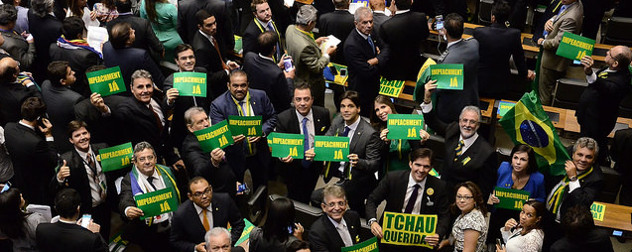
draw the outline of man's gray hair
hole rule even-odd
[[[135,79],[139,79],[142,78],[151,80],[153,83],[153,79],[152,76],[148,71],[143,69],[139,69],[139,70],[134,71],[132,75],[131,76],[131,81],[130,86],[133,86],[133,83]]]
[[[134,147],[133,153],[133,157],[135,160],[136,156],[134,155],[146,149],[151,149],[155,156],[156,154],[156,153],[152,145],[149,143],[145,141],[137,143]]]
[[[578,149],[582,148],[586,148],[592,151],[594,151],[594,155],[595,161],[597,157],[599,152],[599,147],[597,141],[592,138],[588,137],[582,137],[577,140],[573,146],[572,151],[574,154]]]
[[[232,244],[231,234],[230,233],[226,228],[220,227],[214,227],[205,234],[204,239],[205,237],[206,246],[207,250],[211,251],[210,250],[210,239],[212,236],[215,237],[219,236],[223,234],[227,236],[229,240],[229,244]]]
[[[188,109],[187,109],[184,114],[185,123],[190,126],[193,122],[192,121],[192,117],[197,114],[200,113],[205,112],[205,110],[203,108],[199,107],[192,107]]]
[[[477,123],[478,121],[480,124],[481,118],[481,113],[479,108],[475,106],[471,105],[467,106],[465,106],[462,110],[459,116],[459,119],[462,119],[463,116],[466,111],[471,111],[476,113],[478,117]]]
[[[372,12],[370,8],[364,6],[357,8],[354,14],[354,19],[356,22],[360,22],[360,19],[367,16],[368,15],[372,15]]]
[[[299,25],[308,25],[310,21],[311,22],[315,22],[317,19],[317,10],[314,6],[310,5],[302,5],[297,13],[296,22]]]

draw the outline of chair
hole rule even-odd
[[[479,7],[478,20],[479,18],[479,24],[484,25],[490,25],[491,23],[491,10],[494,4],[494,0],[480,0]]]
[[[619,116],[621,117],[628,118],[632,118],[632,93],[629,93],[621,102],[619,108]]]
[[[614,203],[622,183],[621,174],[615,170],[609,167],[604,166],[600,166],[604,176],[604,186],[597,197],[596,201],[598,201],[610,203]]]
[[[247,203],[248,205],[248,218],[253,224],[258,225],[263,218],[266,208],[266,199],[265,195],[267,195],[267,186],[260,186],[250,198]]]
[[[607,30],[602,43],[608,44],[615,45],[623,45],[632,46],[632,33],[629,32],[632,28],[632,18],[618,17],[613,17],[608,21]]]
[[[555,89],[554,93],[553,106],[555,107],[569,109],[576,109],[580,98],[584,90],[589,84],[584,80],[570,79],[566,78],[562,78],[557,80]]]

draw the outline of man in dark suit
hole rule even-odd
[[[483,195],[488,195],[491,193],[497,178],[496,172],[498,167],[497,162],[497,158],[493,147],[482,137],[476,132],[480,126],[480,109],[474,106],[467,106],[462,109],[458,122],[454,122],[447,124],[443,122],[438,118],[434,109],[431,103],[431,93],[436,87],[436,85],[428,83],[425,90],[424,102],[421,104],[424,117],[429,127],[437,133],[445,138],[445,154],[446,158],[440,171],[441,179],[447,183],[448,195],[454,195],[454,187],[461,182],[472,181],[479,186]],[[450,197],[451,203],[454,197]]]
[[[148,20],[135,16],[132,12],[132,4],[130,0],[117,0],[115,3],[118,13],[117,17],[107,23],[107,28],[108,32],[111,32],[113,26],[119,23],[124,22],[129,23],[137,36],[136,37],[131,46],[135,48],[146,49],[154,60],[158,65],[164,54],[164,47],[155,34]]]
[[[272,46],[276,45],[276,50],[272,56],[275,62],[280,62],[284,53],[283,45],[281,46],[280,34],[275,22],[272,19],[272,12],[268,4],[267,0],[254,0],[251,4],[251,10],[255,17],[248,25],[243,33],[242,39],[243,49],[242,55],[246,55],[248,52],[261,53],[261,49],[258,40],[259,35],[267,31],[272,31],[277,38],[276,43]],[[263,53],[263,55],[268,55],[268,53]]]
[[[323,200],[321,204],[321,208],[325,214],[318,218],[311,226],[309,234],[309,238],[311,251],[318,252],[338,251],[343,247],[352,246],[360,241],[359,232],[361,227],[360,220],[358,213],[348,209],[344,188],[336,185],[327,185],[323,191]]]
[[[532,80],[535,78],[535,73],[527,69],[522,46],[520,30],[507,27],[504,23],[508,20],[511,8],[505,1],[495,4],[492,9],[491,26],[476,28],[473,32],[473,36],[479,43],[479,54],[478,79],[480,96],[488,98],[502,99],[510,89],[510,85],[516,85],[520,84],[508,82],[511,78],[510,64],[509,63],[512,56],[518,71],[518,76]]]
[[[550,251],[555,252],[586,252],[593,251],[614,252],[612,243],[610,239],[608,231],[596,227],[589,207],[583,206],[577,206],[570,209],[564,216],[562,220],[562,224],[565,236],[557,241],[551,246]]]
[[[6,57],[1,59],[0,60],[0,125],[4,127],[8,122],[16,122],[21,119],[20,108],[25,99],[36,96],[41,98],[41,93],[39,92],[37,86],[29,79],[25,79],[23,82],[17,79],[20,72],[19,63],[10,57]]]
[[[605,61],[608,66],[603,68],[596,72],[592,70],[594,60],[589,56],[582,58],[582,63],[589,87],[585,89],[580,98],[576,114],[580,128],[580,135],[590,137],[597,141],[601,150],[599,163],[606,164],[609,155],[607,137],[614,127],[618,116],[619,105],[624,98],[630,93],[630,74],[628,67],[632,58],[632,53],[628,47],[624,46],[615,46],[608,51],[606,55]]]
[[[198,29],[193,36],[191,46],[193,47],[196,59],[196,66],[205,68],[208,74],[207,78],[208,78],[207,82],[210,82],[212,97],[213,99],[226,91],[224,84],[228,82],[228,72],[238,68],[238,64],[225,58],[226,55],[222,51],[219,43],[216,38],[217,34],[218,21],[215,17],[205,10],[201,10],[195,13],[198,22],[197,25]]]
[[[166,92],[166,103],[152,97],[154,93],[152,78],[151,74],[144,70],[137,70],[131,75],[132,81],[129,87],[133,96],[127,98],[127,100],[118,106],[112,114],[121,125],[125,125],[123,132],[128,139],[134,144],[144,141],[149,142],[153,147],[158,155],[159,162],[164,158],[168,166],[172,166],[176,171],[185,166],[183,162],[174,152],[168,141],[168,127],[167,120],[170,114],[169,110],[178,96],[178,90],[172,88]]]
[[[437,178],[427,175],[433,168],[432,162],[433,156],[432,150],[425,148],[415,149],[411,154],[409,164],[411,171],[404,170],[389,172],[384,179],[381,180],[378,186],[369,196],[367,200],[366,212],[368,220],[372,233],[378,238],[382,239],[382,229],[380,225],[383,220],[377,221],[377,207],[384,200],[388,201],[384,211],[399,213],[420,214],[434,214],[438,215],[437,227],[435,235],[426,237],[424,242],[429,245],[434,246],[438,244],[441,238],[450,233],[450,217],[448,209],[448,195],[446,192],[446,183]],[[380,248],[381,249],[396,251],[419,251],[419,247],[385,246]]]
[[[90,144],[91,135],[84,121],[71,121],[68,125],[68,131],[71,133],[67,140],[73,145],[74,149],[64,153],[61,157],[66,165],[60,167],[55,177],[51,182],[51,189],[55,192],[67,187],[72,188],[78,191],[81,197],[81,203],[80,214],[90,214],[96,223],[101,223],[100,233],[104,239],[109,238],[111,210],[109,202],[116,193],[112,188],[114,188],[113,177],[108,178],[103,169],[100,161],[99,150],[107,147],[107,144]]]
[[[295,108],[290,108],[282,112],[278,116],[278,123],[275,131],[282,133],[300,134],[304,135],[304,150],[306,151],[314,147],[314,135],[324,135],[327,131],[330,125],[330,114],[327,109],[319,106],[313,106],[314,100],[309,87],[306,83],[295,87],[293,99]],[[323,167],[321,162],[312,162],[304,160],[294,160],[292,157],[280,158],[287,170],[286,182],[288,189],[288,197],[294,200],[308,204],[310,200],[310,196],[316,184]]]
[[[31,37],[27,40],[19,34],[14,32],[18,15],[16,7],[8,3],[6,6],[0,6],[0,33],[4,39],[4,43],[0,47],[9,53],[13,57],[20,62],[21,67],[26,70],[30,69],[35,57],[35,48],[34,39]]]
[[[230,81],[227,85],[229,90],[218,97],[211,103],[210,116],[213,125],[227,119],[230,115],[243,116],[262,116],[262,123],[263,137],[267,136],[273,130],[277,123],[277,116],[274,108],[264,91],[249,88],[248,78],[246,73],[241,70],[235,70],[230,75]],[[270,159],[271,158],[267,141],[260,136],[247,138],[243,135],[233,136],[234,142],[236,143],[226,148],[226,158],[229,165],[233,168],[236,173],[238,181],[243,181],[243,175],[246,169],[250,169],[253,181],[253,190],[255,190],[261,185],[267,185]]]
[[[370,0],[369,3],[370,7],[373,11],[373,26],[376,34],[380,34],[379,30],[380,30],[381,26],[385,21],[390,19],[390,15],[387,16],[385,12],[386,8],[385,5],[385,1],[375,0]]]
[[[110,67],[119,66],[125,83],[131,83],[130,78],[133,72],[140,69],[144,69],[150,72],[155,85],[159,88],[163,88],[164,77],[159,67],[151,58],[149,54],[146,50],[132,47],[136,37],[134,29],[132,29],[130,24],[125,22],[120,22],[112,27],[111,31],[109,33],[109,41],[103,45],[103,61],[105,66]],[[124,93],[128,95],[130,94],[129,90]]]
[[[194,36],[198,31],[196,24],[199,24],[196,12],[202,10],[206,11],[216,18],[217,24],[217,34],[216,38],[219,42],[218,46],[222,54],[226,54],[233,50],[235,44],[232,25],[229,18],[229,10],[224,1],[216,0],[205,1],[203,0],[186,0],[178,2],[178,16],[177,28],[178,32],[185,43],[193,44]]]
[[[188,134],[184,138],[181,151],[182,158],[189,172],[189,177],[202,177],[209,181],[216,192],[222,192],[226,193],[232,197],[236,197],[236,186],[240,184],[236,179],[235,173],[231,167],[224,161],[225,153],[222,149],[217,148],[209,152],[204,152],[201,148],[199,143],[193,132],[211,127],[209,119],[205,110],[200,107],[190,107],[184,114],[184,120],[186,124]]]
[[[55,43],[61,34],[62,25],[61,20],[52,15],[54,2],[46,0],[35,0],[31,2],[31,7],[28,12],[29,30],[35,41],[35,50],[37,62],[38,64],[33,65],[32,71],[36,82],[40,83],[46,79],[46,68],[50,60],[49,48],[51,43]]]
[[[461,37],[463,32],[464,22],[463,18],[457,14],[451,13],[445,18],[444,25],[442,32],[446,35],[448,44],[446,51],[442,54],[437,63],[442,64],[463,64],[463,90],[436,90],[436,111],[439,119],[445,123],[456,122],[463,107],[470,105],[478,106],[479,102],[478,87],[478,79],[477,75],[479,59],[478,49],[479,45],[478,41],[474,39],[469,39],[463,40]],[[433,85],[437,81],[430,80]]]
[[[360,99],[356,91],[346,91],[342,96],[340,102],[340,116],[334,118],[331,126],[326,134],[328,136],[346,136],[350,138],[348,162],[331,162],[326,164],[325,177],[327,182],[332,175],[341,178],[343,186],[348,196],[349,202],[349,206],[357,211],[362,216],[365,212],[365,206],[364,201],[377,184],[376,178],[374,174],[377,171],[380,164],[380,142],[379,135],[367,121],[361,118],[360,114]],[[313,148],[305,155],[311,159],[314,157]]]
[[[79,252],[89,251],[94,252],[104,252],[109,251],[107,245],[104,240],[99,234],[100,226],[96,223],[91,221],[85,228],[76,223],[80,215],[80,208],[81,198],[79,193],[71,187],[60,191],[55,198],[55,208],[60,217],[59,221],[55,223],[42,223],[37,226],[36,233],[36,237],[38,246],[42,251],[49,252],[64,252],[66,251]]]
[[[205,252],[205,247],[204,234],[214,227],[224,227],[231,226],[231,240],[236,242],[240,237],[245,225],[243,220],[235,203],[227,193],[214,193],[213,188],[203,177],[194,177],[189,183],[188,200],[183,203],[173,215],[172,227],[170,237],[171,246],[177,251],[186,252],[194,251],[201,252]]]
[[[344,44],[344,52],[349,72],[349,89],[357,91],[360,95],[361,102],[359,107],[367,108],[361,111],[361,115],[365,117],[370,117],[372,110],[375,97],[378,95],[380,87],[380,70],[384,69],[388,60],[388,49],[385,48],[377,36],[373,31],[373,17],[370,9],[366,7],[361,7],[356,10],[355,17],[355,29],[350,32]]]
[[[260,34],[257,42],[259,45],[259,53],[251,52],[245,54],[243,68],[249,76],[258,76],[250,81],[250,87],[256,89],[265,91],[276,111],[283,111],[291,107],[291,93],[294,83],[295,67],[289,71],[284,71],[284,63],[276,64],[273,57],[277,49],[278,36],[273,32],[269,31]]]
[[[67,126],[69,122],[75,119],[73,106],[84,98],[79,94],[69,88],[76,82],[75,72],[72,70],[67,61],[52,61],[48,67],[48,79],[42,85],[42,94],[44,102],[47,104],[47,113],[52,123],[57,126],[52,129],[53,135],[57,140],[55,143],[59,152],[63,153],[72,149],[72,145],[67,140],[69,137],[67,130]]]
[[[420,47],[429,34],[427,20],[424,13],[414,12],[410,12],[411,0],[395,0],[393,3],[396,9],[395,16],[384,22],[380,30],[379,36],[391,49],[390,58],[387,67],[383,72],[385,78],[392,80],[416,80],[419,71],[423,63]]]
[[[145,251],[171,251],[169,241],[170,228],[171,228],[170,222],[173,218],[173,212],[166,213],[156,216],[147,216],[143,221],[139,218],[145,214],[141,209],[137,207],[134,196],[164,189],[169,189],[174,197],[180,202],[180,193],[175,182],[175,178],[170,168],[156,164],[157,158],[156,153],[151,145],[145,141],[134,145],[133,157],[132,161],[134,165],[129,173],[125,175],[121,183],[121,189],[119,205],[119,210],[124,220],[128,222],[122,232],[122,238],[138,245]]]
[[[67,17],[62,23],[62,34],[64,37],[60,37],[57,43],[51,44],[49,49],[51,61],[67,61],[71,69],[76,73],[77,81],[71,86],[71,89],[85,97],[89,97],[91,93],[85,73],[86,70],[89,66],[102,64],[102,54],[90,46],[86,46],[87,42],[83,38],[85,27],[83,20],[79,17]]]
[[[338,52],[332,56],[330,61],[338,64],[347,65],[347,63],[342,45],[344,45],[346,39],[354,28],[354,17],[349,11],[349,7],[350,1],[346,0],[333,0],[335,10],[332,12],[321,14],[317,23],[319,31],[317,32],[322,36],[327,36],[332,35],[341,40],[341,43]]]
[[[58,162],[58,156],[57,151],[54,145],[54,140],[51,129],[52,125],[48,119],[42,118],[45,114],[46,110],[46,106],[41,98],[37,97],[29,97],[24,102],[21,109],[22,119],[18,122],[11,122],[6,125],[5,130],[6,146],[11,158],[13,164],[14,174],[12,181],[15,186],[20,189],[26,201],[33,204],[51,204],[51,199],[47,186],[54,175],[54,170]]]

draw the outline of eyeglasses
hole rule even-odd
[[[476,124],[479,122],[475,120],[462,119],[458,120],[462,123],[467,124]]]
[[[331,202],[325,205],[328,207],[332,208],[336,206],[337,205],[341,207],[345,207],[346,206],[346,202],[344,201],[341,201],[337,202]]]
[[[138,160],[139,162],[152,161],[156,158],[154,157],[156,156],[150,155],[149,156],[143,157],[138,158]]]
[[[474,196],[467,196],[457,195],[456,198],[457,200],[468,201],[474,198],[472,197]]]
[[[224,246],[219,247],[221,246],[215,246],[210,248],[210,251],[230,251],[230,245],[222,245]]]
[[[193,197],[199,198],[203,196],[204,195],[210,195],[212,193],[212,189],[211,187],[207,187],[203,192],[197,192],[193,193]]]

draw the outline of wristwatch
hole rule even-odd
[[[378,221],[374,218],[370,219],[368,222],[368,226],[369,226],[373,225],[371,224]]]
[[[577,180],[577,176],[576,175],[568,178],[570,179],[568,180],[572,181],[576,181]]]

